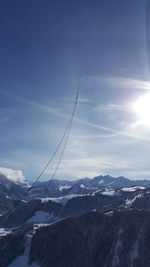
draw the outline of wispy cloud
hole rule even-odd
[[[92,101],[87,98],[85,98],[79,97],[79,98],[78,102],[81,103],[87,103]]]
[[[58,177],[62,177],[66,176],[66,177],[70,176],[70,178],[75,177],[77,178],[82,177],[93,177],[97,175],[103,174],[104,175],[108,174],[113,175],[117,174],[120,175],[123,173],[123,170],[130,169],[134,168],[131,162],[132,161],[122,159],[118,157],[113,156],[109,156],[103,155],[105,156],[89,157],[81,158],[77,158],[73,160],[63,160],[58,171],[57,176]],[[53,170],[49,168],[46,172],[47,175],[51,175]]]
[[[121,89],[137,89],[150,90],[150,81],[148,81],[137,79],[130,77],[109,77],[91,76],[89,79],[89,83],[92,85],[97,86],[104,85],[113,87]]]
[[[112,134],[100,134],[86,135],[87,134],[83,135],[72,135],[73,138],[90,139],[97,139],[106,138],[110,138],[114,137],[118,135],[117,131],[116,133]]]
[[[102,104],[95,107],[94,108],[93,110],[96,111],[106,111],[110,112],[113,111],[117,112],[118,111],[122,111],[127,110],[132,107],[132,104],[126,104],[122,105],[118,104],[113,104],[109,103],[111,104]]]
[[[128,137],[140,139],[150,141],[150,138],[148,137],[147,137],[140,135],[136,134],[135,130],[134,132],[123,130],[125,129],[121,130],[115,129],[108,127],[102,126],[98,124],[91,123],[83,120],[77,119],[74,120],[76,121],[87,126],[102,130],[108,132],[114,133],[116,135],[121,135],[128,136]]]
[[[113,78],[109,78],[108,81],[111,85],[116,86],[119,88],[124,88],[135,89],[139,89],[150,90],[150,82],[148,81],[136,79],[131,78],[119,77],[111,77]]]
[[[86,121],[86,120],[75,117],[74,120],[77,123],[79,123],[86,126],[104,131],[104,132],[108,132],[113,134],[114,135],[122,135],[127,136],[133,138],[141,139],[145,140],[150,141],[150,139],[149,137],[138,134],[137,135],[135,131],[127,131],[123,129],[112,129],[114,128],[104,126],[100,124],[91,123],[90,121]],[[18,96],[15,95],[7,91],[8,92],[0,90],[2,92],[8,95],[9,96],[13,97],[20,101],[24,102],[26,104],[30,105],[35,108],[37,108],[43,111],[44,112],[49,113],[53,115],[66,120],[70,118],[70,115],[64,113],[59,111],[59,110],[51,108],[46,106],[32,101],[22,97]],[[107,105],[104,107],[102,108],[113,109],[118,109],[122,107],[119,105],[115,105],[109,104],[111,105]],[[118,80],[118,78],[111,78],[114,80]],[[121,79],[120,77],[119,79]],[[105,134],[104,135],[105,137]],[[100,135],[99,136],[100,138]]]
[[[146,170],[147,166],[147,160],[145,166],[141,166],[138,160],[135,159],[136,155],[136,151],[134,154],[134,163],[132,156],[120,156],[120,141],[124,144],[126,140],[129,142],[128,147],[122,148],[121,149],[125,149],[122,153],[126,153],[134,138],[139,143],[144,140],[150,141],[149,133],[139,127],[132,125],[124,125],[122,124],[120,128],[116,127],[105,126],[100,123],[94,123],[89,120],[84,119],[84,113],[82,113],[83,117],[79,117],[75,116],[74,120],[76,129],[80,129],[79,124],[92,128],[94,130],[88,132],[84,131],[82,135],[77,130],[77,134],[72,133],[72,138],[67,147],[64,159],[61,164],[57,174],[57,178],[65,178],[63,177],[71,178],[76,177],[76,178],[88,176],[91,177],[101,174],[122,175],[128,176],[133,179],[134,173],[137,178],[139,169],[139,178],[141,173],[139,168],[143,169],[143,174],[148,175]],[[48,149],[43,152],[43,155],[40,150],[35,155],[35,151],[28,150],[22,153],[22,149],[18,154],[12,153],[11,157],[3,158],[4,166],[11,166],[13,169],[0,167],[0,172],[4,174],[9,178],[15,181],[22,181],[25,179],[21,170],[28,170],[26,176],[32,177],[33,173],[38,175],[47,161],[49,154]],[[141,89],[146,90],[150,89],[150,83],[145,81],[121,77],[117,77],[103,78],[93,77],[93,85],[96,80],[97,85],[104,84],[118,88]],[[1,91],[9,96],[36,110],[50,114],[59,118],[67,121],[70,117],[69,113],[67,114],[59,109],[55,109],[5,91]],[[104,103],[101,105],[94,106],[94,110],[97,116],[99,112],[104,111],[109,113],[118,112],[130,109],[130,104],[123,104],[125,105],[110,103],[106,104]],[[39,135],[42,140],[46,139],[50,142],[49,137],[52,132],[47,124],[43,129],[43,125]],[[48,179],[52,173],[56,164],[55,160],[52,165],[46,172],[42,179]],[[34,131],[30,131],[26,130],[30,133],[29,139],[34,138]],[[85,98],[81,98],[79,101],[82,103],[90,101]],[[61,124],[61,130],[58,132],[57,139],[63,130]],[[94,141],[94,140],[103,138],[107,138],[107,140],[99,140],[99,142]],[[113,141],[116,142],[116,139],[118,143],[113,147]],[[51,140],[51,142],[56,143],[56,138]],[[26,137],[29,135],[26,133],[21,134]],[[118,156],[113,156],[115,151]],[[91,145],[88,139],[91,139]],[[33,132],[33,137],[30,132]],[[76,140],[73,144],[73,139]],[[55,137],[57,133],[54,133]]]
[[[6,91],[4,91],[0,89],[0,91],[6,95],[9,95],[7,96],[12,97],[19,101],[20,101],[35,108],[39,109],[47,113],[50,113],[56,116],[66,119],[68,119],[68,115],[64,113],[63,113],[57,109],[52,108],[45,105],[40,104],[26,98],[18,96],[18,95],[10,93],[11,92],[4,90]]]
[[[126,172],[125,172],[127,177],[131,177],[133,179],[143,179],[141,180],[146,179],[150,179],[150,171],[148,168],[147,170],[141,169],[135,169],[133,170],[126,170]]]
[[[150,145],[147,144],[147,142],[140,141],[136,142],[136,141],[126,137],[121,139],[115,136],[105,141],[99,142],[91,142],[87,142],[79,137],[78,139],[71,136],[68,143],[64,156],[57,173],[56,178],[59,179],[70,178],[68,179],[82,178],[86,176],[93,177],[102,174],[104,175],[109,174],[113,176],[118,176],[122,175],[131,178],[142,177],[142,169],[145,176],[142,178],[147,178],[148,173],[144,172],[149,168],[149,160],[148,158]],[[23,169],[27,178],[35,179],[39,174],[45,165],[50,155],[53,151],[46,150],[42,152],[38,150],[36,154],[34,149],[30,150],[29,149],[23,150],[22,149],[17,151],[12,151],[11,155],[5,157],[1,157],[1,163],[5,166],[11,166],[13,170]],[[52,163],[41,178],[40,181],[45,180],[50,178],[57,164],[58,154]],[[139,170],[139,175],[136,175],[136,171],[138,173]],[[6,173],[8,176],[8,169]]]

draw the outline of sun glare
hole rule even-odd
[[[144,95],[140,97],[134,105],[134,110],[138,113],[140,121],[141,124],[145,124],[150,125],[150,94],[146,94],[148,95]]]

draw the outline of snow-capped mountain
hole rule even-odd
[[[137,234],[144,230],[144,236],[150,232],[147,228],[149,224],[145,225],[141,228],[142,219],[149,221],[150,199],[150,181],[146,180],[136,181],[132,181],[126,178],[122,177],[115,178],[110,176],[97,176],[92,179],[86,178],[74,181],[60,180],[53,180],[45,195],[43,195],[49,182],[39,182],[30,190],[14,183],[1,174],[0,177],[0,241],[6,245],[0,247],[0,266],[16,266],[22,259],[27,263],[31,263],[31,266],[41,266],[46,267],[44,259],[40,256],[41,246],[43,255],[47,259],[48,265],[53,267],[58,266],[73,266],[73,255],[70,251],[71,258],[67,261],[66,255],[63,259],[55,258],[46,252],[52,239],[54,246],[54,254],[57,254],[57,246],[62,255],[64,251],[62,248],[66,245],[79,256],[76,258],[78,266],[86,267],[97,266],[101,262],[101,266],[113,267],[114,266],[129,266],[142,266],[139,258],[143,257],[148,263],[148,257],[143,250],[141,245],[143,241],[142,235]],[[103,244],[104,249],[99,250],[104,253],[103,258],[106,261],[105,252],[109,252],[108,265],[104,264],[99,259],[96,266],[88,257],[88,263],[85,265],[87,259],[80,257],[78,249],[78,241],[82,251],[81,255],[85,255],[88,250],[94,253],[98,253],[98,247]],[[125,265],[121,265],[121,259],[127,255],[123,251],[127,251],[125,244],[129,237],[133,232],[135,226],[136,230],[129,246],[137,258],[131,257],[128,260],[124,259]],[[21,244],[18,247],[10,251],[11,243],[16,244]],[[87,247],[89,234],[90,233],[91,246]],[[113,243],[110,250],[109,244],[113,236]],[[3,257],[4,254],[8,254],[8,257]],[[7,216],[3,215],[7,210]],[[79,237],[75,234],[80,232]],[[139,265],[134,264],[136,260]],[[57,242],[59,239],[60,247]],[[110,255],[113,250],[113,256]],[[60,234],[63,233],[63,238]]]
[[[20,200],[29,199],[28,194],[26,194],[26,189],[25,189],[21,186],[20,186],[13,182],[9,179],[7,179],[5,175],[0,174],[0,215],[8,211],[13,207],[15,202]]]
[[[119,189],[124,187],[139,186],[150,187],[150,180],[129,180],[128,178],[120,177],[115,178],[108,175],[104,176],[100,175],[100,176],[95,177],[92,179],[90,178],[86,178],[74,181],[60,180],[53,180],[50,185],[47,191],[46,192],[45,197],[52,197],[54,198],[72,194],[84,194],[82,195],[93,193],[103,189]],[[45,190],[49,182],[44,181],[46,182],[40,182],[38,183],[31,189],[29,193],[31,198],[40,198]]]
[[[89,193],[84,195],[76,194],[71,194],[64,196],[56,198],[47,198],[35,199],[28,201],[24,201],[19,204],[14,211],[14,212],[7,216],[7,220],[1,222],[1,226],[6,226],[6,225],[10,227],[14,226],[18,226],[28,221],[38,223],[45,221],[45,217],[41,218],[43,217],[46,211],[49,223],[52,221],[59,220],[66,217],[71,216],[80,215],[87,212],[93,211],[103,211],[108,212],[112,210],[140,209],[150,210],[150,189],[144,187],[138,186],[133,187],[125,187],[121,189],[102,189],[97,191],[99,192]]]
[[[150,185],[150,181],[146,180],[137,181],[133,181],[126,178],[122,177],[115,178],[108,175],[106,176],[97,176],[92,179],[86,178],[74,181],[60,180],[53,180],[49,187],[47,191],[46,188],[50,181],[39,182],[30,189],[23,186],[18,185],[14,183],[3,175],[0,175],[0,191],[1,205],[0,207],[1,213],[8,208],[11,202],[19,200],[24,200],[28,201],[32,199],[36,199],[40,200],[44,202],[51,201],[63,204],[65,207],[63,212],[64,216],[74,214],[79,214],[82,212],[88,211],[96,208],[101,209],[106,209],[105,204],[113,208],[117,208],[121,205],[130,207],[141,200],[136,196],[140,190],[139,196],[142,193],[141,202],[143,198],[143,195],[147,204],[148,194],[145,193]],[[27,206],[24,203],[23,209],[26,210]],[[113,200],[113,205],[108,204]],[[97,201],[101,203],[101,205],[97,204],[96,205]],[[136,201],[132,200],[136,197]],[[78,210],[76,212],[74,207]]]
[[[7,196],[13,199],[15,199],[22,198],[22,197],[25,193],[26,190],[21,186],[13,182],[5,176],[2,174],[0,174],[0,192],[2,192],[6,194],[7,194]]]

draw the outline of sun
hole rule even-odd
[[[139,122],[142,124],[150,125],[150,94],[146,94],[148,95],[144,95],[140,97],[139,98],[136,102],[133,107],[135,111],[136,111],[139,116]]]

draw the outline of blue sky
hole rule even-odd
[[[56,177],[62,179],[66,178],[73,179],[87,176],[91,177],[101,174],[109,174],[115,176],[124,176],[134,179],[150,178],[149,156],[150,146],[150,125],[139,124],[139,118],[133,107],[139,97],[150,93],[149,66],[150,2],[138,0],[125,0],[65,1],[31,0],[23,1],[9,0],[0,2],[0,33],[1,37],[0,50],[0,171],[10,175],[14,174],[24,176],[29,179],[35,179],[55,149],[64,131],[71,113],[78,84],[82,83],[79,101],[71,133],[61,165]],[[56,164],[57,157],[40,180],[49,178]]]

